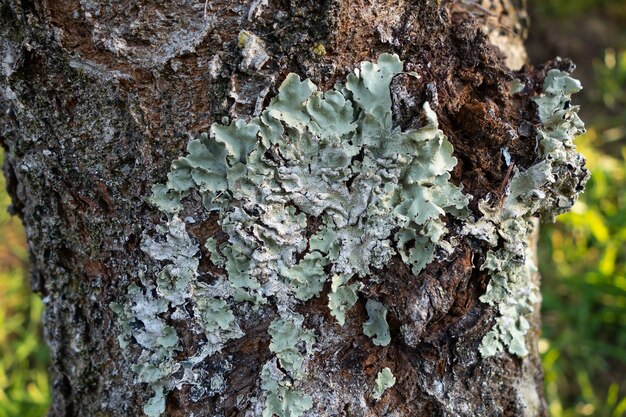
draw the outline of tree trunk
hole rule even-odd
[[[523,4],[515,1],[383,0],[114,0],[3,0],[1,13],[0,140],[7,152],[4,169],[15,213],[23,219],[30,247],[32,288],[45,300],[45,333],[52,355],[53,404],[49,416],[131,416],[143,414],[178,416],[545,416],[541,366],[536,346],[540,328],[536,274],[525,275],[528,222],[535,215],[551,216],[569,207],[586,180],[583,161],[565,141],[569,165],[548,165],[553,179],[537,179],[523,194],[509,182],[555,160],[540,140],[549,128],[536,97],[555,97],[576,127],[575,107],[569,107],[569,86],[551,94],[544,79],[548,70],[571,71],[569,62],[555,61],[536,69],[526,65],[522,40],[527,26]],[[293,198],[275,214],[277,235],[293,225],[301,239],[284,262],[289,272],[278,273],[255,259],[237,240],[244,227],[228,223],[238,207],[255,227],[267,226],[268,207],[248,209],[231,186],[207,182],[210,191],[176,185],[173,161],[184,154],[188,142],[211,130],[211,137],[200,140],[227,153],[218,169],[252,168],[250,149],[266,146],[254,141],[246,151],[242,130],[220,142],[220,130],[231,121],[251,121],[250,130],[281,103],[278,91],[287,91],[290,72],[309,79],[323,92],[342,82],[334,97],[352,104],[350,135],[365,132],[370,103],[391,94],[393,125],[383,136],[407,131],[429,136],[426,143],[453,144],[455,161],[437,177],[458,200],[424,223],[420,207],[410,226],[399,226],[409,187],[407,170],[389,182],[401,194],[382,219],[395,227],[371,239],[383,255],[368,253],[365,220],[341,227],[327,209],[315,213]],[[346,76],[358,67],[364,81],[368,62],[398,66],[393,55],[403,61],[383,90],[365,89],[371,100],[361,98]],[[333,223],[336,235],[358,240],[348,254],[349,239],[337,237],[336,259],[310,243]],[[504,306],[522,293],[533,306],[507,322]],[[508,298],[488,295],[509,266],[522,275],[502,287]],[[422,241],[431,253],[422,269],[409,259]],[[286,145],[265,148],[266,164],[286,167],[289,157],[267,154]],[[352,167],[364,165],[370,151],[364,144],[351,157]],[[366,182],[358,177],[344,180],[349,195],[358,194]],[[298,131],[287,118],[288,109],[273,114],[291,136]],[[246,268],[238,285],[236,260],[260,267],[255,275]],[[413,240],[401,242],[399,229],[413,233]],[[312,115],[298,132],[313,132]],[[329,309],[329,296],[341,296],[334,301],[345,308]],[[354,276],[344,271],[360,263],[366,263]],[[209,211],[206,195],[222,204]],[[506,227],[512,220],[521,231],[514,235]],[[318,138],[333,129],[319,124]],[[307,278],[306,285],[296,292],[294,282]],[[436,122],[445,136],[425,127]],[[419,193],[436,185],[420,183]],[[443,235],[435,237],[434,226],[441,226]],[[339,257],[350,257],[340,269]],[[426,101],[436,116],[423,109]]]

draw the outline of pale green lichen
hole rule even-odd
[[[490,280],[486,293],[481,297],[481,301],[496,306],[499,314],[492,329],[482,341],[481,352],[486,358],[506,349],[509,353],[521,356],[529,354],[524,338],[530,327],[527,318],[532,311],[538,296],[538,289],[531,276],[536,271],[527,242],[533,227],[530,217],[538,216],[551,221],[556,215],[569,210],[576,200],[588,178],[588,173],[584,168],[584,158],[574,150],[573,138],[584,131],[584,125],[577,115],[578,107],[570,105],[571,95],[581,90],[581,84],[564,72],[550,69],[544,82],[542,95],[535,98],[541,123],[538,133],[539,155],[541,159],[531,167],[523,171],[516,169],[507,190],[507,196],[501,204],[484,200],[479,203],[479,207],[484,216],[478,220],[465,226],[465,232],[488,243],[491,247],[481,268],[489,271]],[[496,248],[500,240],[500,247]]]
[[[311,332],[303,328],[303,316],[292,312],[288,319],[278,318],[271,323],[268,329],[271,339],[269,348],[275,355],[281,368],[276,367],[276,360],[271,360],[265,364],[261,374],[262,387],[266,392],[266,400],[263,415],[269,417],[276,415],[280,417],[297,417],[312,406],[311,397],[300,390],[294,389],[292,381],[301,380],[305,375],[303,365],[306,355],[312,353],[315,337]],[[301,352],[305,352],[304,356]]]
[[[366,308],[368,315],[368,320],[363,325],[364,334],[372,338],[372,342],[376,345],[381,346],[385,346],[389,344],[391,340],[388,323],[386,322],[387,308],[381,303],[374,300],[368,300],[366,304]]]
[[[513,79],[509,85],[509,90],[511,95],[519,93],[523,91],[525,87],[525,85],[521,80],[517,79]]]
[[[178,369],[179,365],[172,360],[178,347],[178,338],[174,329],[166,324],[160,316],[168,311],[168,301],[160,298],[155,299],[149,292],[145,292],[133,283],[128,291],[133,303],[127,307],[116,303],[111,304],[112,310],[118,314],[118,318],[122,332],[118,338],[123,348],[129,345],[133,340],[143,348],[142,352],[137,365],[133,365],[133,370],[136,374],[138,382],[149,383],[154,391],[154,396],[145,404],[144,409],[145,414],[150,417],[159,416],[165,409],[164,391],[170,375]],[[136,323],[141,323],[141,327],[137,328]]]
[[[271,337],[270,349],[276,356],[282,368],[293,378],[300,378],[303,372],[302,365],[304,358],[300,351],[301,348],[308,352],[310,352],[315,341],[315,338],[311,332],[303,329],[303,322],[304,318],[296,313],[292,313],[289,320],[280,318],[273,321],[268,328],[268,332]]]
[[[394,55],[383,54],[376,63],[365,62],[331,91],[320,92],[312,82],[289,74],[268,106],[255,118],[211,125],[210,134],[188,142],[187,155],[173,162],[165,184],[154,186],[151,202],[171,218],[157,239],[146,236],[142,247],[154,260],[166,263],[156,279],[157,301],[173,311],[171,318],[189,319],[188,306],[194,310],[193,326],[208,339],[195,356],[183,362],[186,376],[194,373],[194,365],[220,349],[227,340],[242,336],[232,304],[245,303],[252,308],[271,303],[278,315],[268,330],[272,338],[270,349],[276,357],[266,363],[261,374],[261,386],[265,400],[263,415],[298,416],[311,407],[311,398],[296,387],[306,376],[307,357],[313,353],[314,336],[302,327],[304,318],[293,312],[295,305],[321,295],[329,277],[333,277],[327,305],[340,325],[344,325],[347,312],[357,303],[362,278],[385,266],[396,253],[418,274],[433,258],[436,249],[452,252],[443,216],[467,217],[468,196],[450,182],[450,173],[456,164],[450,143],[438,127],[437,118],[427,102],[423,105],[424,127],[404,132],[392,125],[390,82],[402,69],[402,62]],[[185,233],[184,222],[177,217],[185,198],[198,193],[206,210],[218,212],[218,224],[228,239],[217,241],[214,237],[203,243],[213,264],[227,272],[210,287],[196,279],[200,247]],[[377,345],[389,345],[391,338],[386,320],[387,308],[371,299],[366,305],[370,317],[363,330]],[[173,376],[181,364],[172,362],[172,354],[142,358],[148,364],[172,363],[172,371],[150,382],[157,394],[153,402],[161,398],[162,393],[193,379]],[[253,44],[253,34],[241,32],[240,47],[244,50]],[[318,228],[307,239],[308,219],[317,219]],[[119,308],[122,325],[134,316]],[[142,282],[148,290],[155,284]]]
[[[356,283],[349,285],[344,285],[345,282],[340,275],[335,275],[332,279],[331,291],[328,296],[329,300],[328,305],[332,315],[334,316],[338,323],[342,326],[345,324],[346,312],[352,308],[356,303],[358,299],[357,291],[358,291],[360,284]]]
[[[219,253],[218,249],[218,243],[216,239],[210,236],[205,243],[205,248],[209,251],[210,257],[211,262],[216,266],[223,268],[225,267],[225,258]]]
[[[195,380],[194,367],[210,355],[220,350],[229,339],[241,337],[242,333],[226,300],[234,296],[234,291],[224,282],[219,281],[210,286],[197,280],[197,275],[199,247],[187,233],[184,222],[175,215],[163,226],[157,227],[157,237],[144,236],[141,247],[152,259],[166,263],[152,283],[142,276],[142,284],[147,288],[153,288],[158,297],[152,296],[152,291],[142,289],[134,284],[129,287],[128,293],[130,302],[126,305],[114,303],[110,306],[118,316],[118,322],[121,329],[120,344],[123,348],[134,341],[142,347],[142,353],[133,369],[139,382],[150,384],[155,394],[144,406],[144,413],[150,417],[160,416],[165,408],[165,393],[182,384],[198,384]],[[197,324],[194,331],[206,334],[206,343],[195,355],[182,362],[175,361],[174,357],[180,349],[178,336],[174,327],[167,325],[164,317],[168,314],[173,319],[187,321],[190,325]],[[188,309],[193,309],[195,320],[191,320]]]
[[[372,396],[375,400],[381,399],[385,391],[395,385],[396,379],[389,368],[385,366],[377,375]]]
[[[227,126],[214,124],[211,129],[211,139],[204,137],[189,143],[188,156],[172,163],[167,192],[159,188],[155,201],[162,208],[171,210],[171,193],[182,199],[194,183],[208,210],[220,209],[220,224],[230,239],[219,248],[211,241],[211,256],[220,262],[223,255],[231,285],[239,290],[238,299],[264,301],[269,296],[284,297],[287,304],[318,296],[328,276],[326,267],[334,274],[363,277],[386,264],[394,253],[391,240],[402,241],[398,251],[417,274],[432,258],[446,231],[441,215],[448,214],[462,215],[468,200],[449,180],[449,173],[456,163],[450,144],[437,126],[436,116],[426,103],[423,109],[427,125],[417,130],[402,132],[392,127],[389,85],[392,77],[401,70],[401,63],[395,56],[383,55],[377,64],[363,63],[360,69],[349,75],[347,83],[323,94],[309,81],[290,73],[280,87],[279,93],[261,115],[247,123],[239,120]],[[322,228],[310,239],[309,252],[304,237],[307,215],[322,218]],[[345,306],[350,304],[336,299],[335,304]],[[296,264],[295,256],[303,253],[302,259]],[[261,286],[260,275],[267,277]]]
[[[271,417],[275,416],[282,417],[297,417],[301,415],[312,407],[312,398],[301,390],[294,388],[292,383],[281,370],[279,370],[275,360],[266,363],[261,372],[261,385],[266,394],[265,406],[262,412],[262,417]]]
[[[210,133],[189,142],[186,155],[173,162],[165,184],[153,186],[150,201],[168,216],[168,222],[142,241],[142,249],[161,266],[153,280],[141,276],[141,286],[130,285],[127,303],[110,306],[118,316],[121,348],[137,343],[142,352],[133,368],[139,382],[150,384],[155,393],[143,409],[149,417],[164,413],[166,392],[183,385],[192,385],[194,398],[223,391],[228,362],[222,365],[222,371],[207,375],[196,368],[230,340],[243,336],[239,323],[250,309],[274,310],[275,317],[269,326],[271,359],[265,363],[259,376],[264,417],[299,417],[312,407],[312,398],[302,388],[317,339],[304,327],[305,317],[294,312],[296,305],[321,295],[332,276],[327,306],[339,325],[344,325],[363,285],[362,279],[388,264],[396,254],[417,274],[433,259],[435,251],[451,253],[454,242],[446,240],[448,232],[443,216],[467,219],[469,198],[450,182],[450,173],[456,164],[451,145],[438,126],[437,118],[427,102],[423,107],[424,127],[404,132],[392,126],[390,82],[402,69],[402,62],[394,55],[383,54],[376,63],[365,62],[331,91],[320,92],[312,82],[289,74],[268,106],[255,118],[211,125]],[[574,150],[572,138],[584,129],[568,99],[581,86],[566,74],[553,69],[547,75],[542,96],[535,98],[542,124],[538,137],[540,161],[523,172],[516,168],[503,203],[486,199],[478,203],[482,217],[466,221],[463,232],[481,241],[488,249],[483,267],[492,277],[482,301],[494,305],[500,313],[492,330],[485,336],[480,350],[485,357],[504,350],[523,357],[527,352],[524,339],[536,295],[526,237],[531,230],[530,216],[550,218],[572,206],[586,179],[582,158]],[[217,212],[218,223],[227,239],[209,238],[204,244],[212,263],[226,273],[211,276],[211,285],[197,279],[201,246],[187,234],[185,222],[178,217],[184,199],[199,194],[205,210]],[[376,300],[366,301],[368,319],[362,330],[376,345],[385,346],[391,342],[386,307]],[[245,68],[258,68],[267,58],[259,38],[244,30],[238,38]],[[192,357],[174,360],[183,353],[172,320],[185,324],[204,339]],[[379,399],[396,380],[387,367],[378,374],[372,397]],[[316,230],[310,230],[309,220],[315,220]],[[522,85],[513,85],[513,92],[519,92]]]
[[[156,416],[160,416],[165,410],[165,388],[163,384],[155,383],[152,386],[154,390],[155,395],[147,401],[143,408],[145,414],[150,417]]]

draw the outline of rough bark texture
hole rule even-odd
[[[0,140],[7,151],[5,169],[15,213],[24,220],[31,254],[33,289],[44,297],[46,338],[52,351],[53,405],[49,416],[139,416],[149,390],[135,383],[130,360],[118,347],[116,319],[108,304],[125,296],[128,283],[137,282],[140,270],[153,263],[139,247],[142,233],[153,230],[162,217],[146,200],[152,184],[163,182],[171,161],[181,154],[187,142],[224,116],[245,118],[259,111],[290,71],[312,79],[319,87],[329,88],[363,60],[375,60],[383,52],[398,53],[407,71],[417,71],[421,79],[401,74],[392,85],[395,124],[407,129],[417,124],[418,110],[426,99],[431,103],[459,161],[452,179],[474,197],[471,208],[489,193],[501,195],[508,176],[499,150],[506,145],[519,166],[529,166],[535,157],[534,110],[529,100],[509,96],[509,80],[525,59],[521,40],[527,25],[522,3],[514,1],[332,0],[210,0],[119,0],[103,2],[88,0],[3,0],[0,19],[0,51],[3,57],[0,79]],[[483,360],[477,348],[493,323],[495,309],[478,301],[489,279],[479,267],[484,260],[483,250],[465,239],[450,259],[430,264],[417,278],[399,261],[380,271],[381,282],[368,284],[368,291],[390,307],[391,345],[378,348],[361,331],[367,317],[364,300],[359,300],[344,328],[327,330],[342,333],[341,343],[319,352],[310,367],[306,390],[314,395],[311,416],[543,416],[542,374],[536,347],[540,318],[536,315],[527,339],[532,353],[524,359],[502,354]],[[194,403],[184,388],[168,394],[167,416],[254,416],[236,397],[256,392],[258,371],[268,356],[267,318],[251,317],[245,328],[246,336],[229,344],[224,354],[234,357],[224,398],[204,396]],[[390,367],[398,381],[380,401],[356,402],[350,393],[371,383],[382,366]],[[264,40],[269,60],[258,70],[247,64],[237,46],[239,32],[245,29]],[[329,317],[323,296],[300,307],[314,329],[319,317]],[[216,233],[212,217],[196,212],[201,221],[189,233],[203,239]],[[409,348],[397,336],[402,324],[411,325],[420,344]],[[539,90],[543,72],[527,68],[524,73]],[[422,310],[418,320],[408,313],[415,304]],[[325,408],[330,394],[341,407]],[[207,360],[207,367],[219,365],[220,357]]]

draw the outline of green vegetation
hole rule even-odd
[[[11,218],[7,212],[10,201],[5,191],[5,179],[0,175],[0,235],[3,239],[0,243],[0,417],[38,417],[44,415],[50,402],[50,396],[47,367],[49,361],[47,349],[42,340],[41,323],[43,304],[39,297],[31,293],[27,284],[26,264],[27,253],[22,231],[18,218]],[[0,164],[3,157],[0,152]]]
[[[623,0],[542,0],[541,2],[537,2],[537,6],[530,6],[540,9],[541,13],[550,17],[565,18],[575,16],[579,16],[583,13],[591,11],[595,11],[599,9],[608,10],[614,13],[626,13],[626,6]]]
[[[547,398],[551,415],[555,417],[590,415],[601,417],[617,417],[626,415],[626,298],[626,148],[625,140],[626,102],[626,51],[619,53],[608,50],[603,61],[595,62],[595,85],[590,87],[592,104],[608,109],[603,118],[591,120],[591,129],[577,141],[579,149],[587,158],[592,175],[585,192],[571,212],[561,216],[555,225],[546,225],[541,229],[540,269],[544,278],[542,285],[543,303],[543,338],[540,344],[545,372]]]

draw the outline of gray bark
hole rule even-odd
[[[154,273],[156,264],[140,249],[141,238],[164,219],[148,201],[151,185],[164,182],[171,161],[182,154],[187,142],[224,117],[247,118],[264,106],[289,71],[311,78],[320,88],[329,88],[364,60],[375,60],[383,52],[398,53],[407,70],[421,74],[420,81],[406,76],[394,82],[394,122],[404,128],[415,125],[420,105],[428,99],[439,117],[440,126],[454,146],[459,163],[451,179],[474,197],[470,207],[477,213],[477,200],[501,190],[507,175],[499,150],[506,145],[522,166],[534,160],[534,137],[506,138],[506,126],[516,129],[533,117],[510,106],[509,81],[525,59],[521,39],[526,28],[523,7],[507,2],[380,0],[159,1],[3,0],[0,19],[0,51],[3,58],[0,76],[0,140],[7,152],[4,170],[13,200],[12,211],[23,219],[30,247],[32,288],[46,300],[45,333],[52,355],[53,404],[49,416],[138,416],[151,393],[146,384],[137,384],[131,368],[139,352],[123,352],[117,340],[120,330],[109,304],[124,299],[129,283],[138,283],[142,269]],[[464,237],[450,258],[432,263],[416,278],[397,261],[381,272],[384,281],[369,288],[390,306],[391,345],[374,347],[360,329],[366,317],[364,298],[356,303],[353,323],[334,330],[340,341],[312,361],[304,389],[313,396],[313,409],[306,415],[383,416],[545,416],[541,369],[536,343],[540,327],[538,314],[533,315],[527,342],[531,353],[522,359],[505,353],[483,359],[478,350],[482,339],[494,323],[495,309],[479,301],[489,278],[479,267],[484,260],[484,249]],[[250,398],[258,391],[258,372],[268,356],[267,317],[249,316],[246,335],[228,346],[226,352],[206,360],[208,373],[225,355],[234,358],[224,395],[190,399],[189,388],[173,389],[167,396],[167,416],[255,416]],[[398,382],[380,401],[354,402],[355,392],[362,392],[381,366],[391,367]],[[236,46],[242,29],[253,33],[265,42],[267,62],[253,62]],[[200,241],[212,234],[214,219],[196,207],[187,209],[201,220],[189,233]],[[407,346],[398,335],[400,326],[409,323],[418,331],[418,346]],[[325,317],[326,302],[313,300],[301,309],[305,317]],[[424,308],[422,320],[416,324],[403,309],[418,303]],[[524,73],[531,80],[534,69]]]

